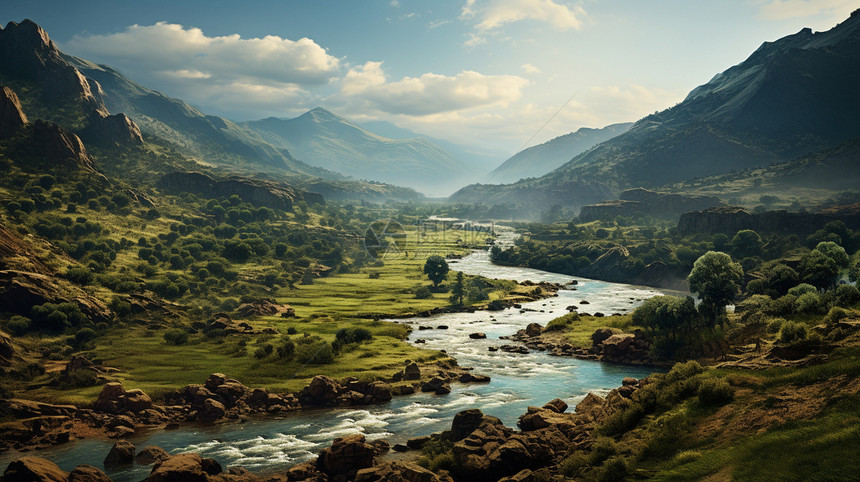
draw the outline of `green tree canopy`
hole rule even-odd
[[[664,336],[676,339],[679,334],[683,335],[692,331],[695,326],[698,316],[693,299],[689,297],[683,298],[672,296],[658,296],[646,300],[643,304],[636,308],[632,315],[633,323],[648,329],[656,336]]]
[[[825,289],[835,284],[839,273],[837,263],[832,259],[820,251],[815,249],[802,259],[799,266],[802,281],[821,289]]]
[[[829,241],[824,241],[817,244],[815,250],[821,252],[834,261],[838,268],[847,268],[849,264],[849,257],[844,248],[835,242]]]
[[[743,271],[739,263],[733,261],[729,255],[721,252],[709,251],[695,261],[689,277],[689,282],[691,291],[698,294],[702,302],[703,311],[714,324],[718,318],[724,318],[725,306],[733,302],[738,294],[743,276]]]
[[[443,257],[438,255],[434,255],[427,258],[424,266],[423,271],[428,277],[430,279],[434,286],[438,286],[446,278],[449,271],[449,266]]]
[[[738,258],[751,257],[761,254],[762,246],[762,242],[761,238],[757,232],[752,230],[739,230],[731,240],[733,254]]]
[[[453,304],[459,306],[463,304],[463,300],[465,295],[464,276],[462,272],[457,272],[456,278],[451,290],[450,301]]]

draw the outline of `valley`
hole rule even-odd
[[[0,30],[0,465],[0,480],[384,481],[850,480],[860,468],[853,452],[860,441],[860,231],[859,72],[860,9],[825,31],[806,29],[760,45],[750,56],[695,88],[671,108],[594,128],[570,122],[563,110],[583,108],[573,97],[536,125],[532,103],[518,119],[541,140],[503,160],[509,131],[495,125],[533,82],[511,74],[426,74],[394,80],[381,62],[339,58],[309,38],[207,36],[200,29],[162,22],[108,34],[66,33],[62,43],[31,19],[13,20]],[[161,33],[149,38],[185,64],[150,68],[148,79],[171,79],[150,87],[133,79],[134,65],[122,60],[123,70],[64,51],[104,37],[102,55],[143,31]],[[245,96],[244,115],[228,116],[233,97],[196,105],[225,85]],[[276,90],[291,100],[252,108],[255,95]],[[250,87],[251,78],[271,71],[289,77]],[[240,51],[245,71],[215,60]],[[458,21],[492,12],[467,3]],[[186,101],[173,95],[185,84],[200,88]],[[497,142],[469,140],[471,129],[482,129]],[[170,53],[188,34],[197,47]],[[476,28],[484,34],[507,23],[487,21]],[[529,62],[522,75],[543,74]],[[488,43],[473,34],[470,49]],[[292,61],[306,64],[287,75]]]

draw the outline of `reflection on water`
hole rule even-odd
[[[157,445],[172,453],[193,451],[218,460],[223,466],[240,465],[251,470],[278,470],[311,458],[336,437],[358,432],[366,434],[369,439],[384,438],[393,443],[403,442],[409,438],[447,429],[455,413],[468,408],[478,408],[513,427],[529,405],[540,405],[558,396],[573,406],[589,392],[603,393],[619,385],[624,376],[643,377],[650,369],[605,364],[598,362],[551,356],[541,352],[522,354],[489,351],[488,347],[504,343],[498,337],[509,335],[533,322],[544,323],[565,313],[568,305],[577,304],[583,312],[626,313],[644,299],[660,293],[654,289],[589,280],[524,268],[493,266],[483,251],[452,264],[451,269],[493,278],[567,283],[577,278],[576,290],[561,290],[557,297],[522,305],[530,312],[510,309],[499,312],[458,313],[401,321],[416,327],[409,339],[423,338],[428,349],[444,349],[464,366],[476,367],[474,372],[491,376],[491,384],[454,385],[449,395],[419,394],[396,398],[389,403],[356,409],[311,410],[290,414],[284,418],[259,420],[210,426],[189,426],[171,431],[156,431],[136,435],[129,439],[137,446]],[[112,441],[84,440],[49,449],[38,454],[53,460],[65,471],[83,463],[99,466],[112,445]],[[135,466],[126,470],[108,473],[117,481],[141,480],[148,472],[150,467]],[[473,340],[467,335],[478,331],[486,333],[487,339]],[[3,454],[0,459],[3,466],[20,454]],[[429,330],[416,330],[419,325],[435,327]],[[448,330],[434,329],[440,325],[448,325]],[[587,299],[588,305],[578,305]]]

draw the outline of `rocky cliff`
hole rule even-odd
[[[21,127],[27,124],[28,120],[22,109],[19,99],[13,90],[4,86],[0,90],[0,139],[5,139],[14,136]]]
[[[53,123],[41,120],[37,120],[30,128],[28,137],[23,147],[32,158],[33,162],[49,168],[70,169],[82,169],[97,172],[92,159],[80,138],[71,131]]]
[[[74,67],[67,64],[46,31],[30,20],[25,20],[20,23],[9,22],[5,28],[0,30],[0,75],[11,79],[36,83],[40,87],[41,95],[48,101],[67,101],[71,99],[81,101],[93,109],[107,115],[108,113],[99,95],[100,88],[95,81],[90,81]]]
[[[449,201],[454,202],[480,203],[488,205],[517,204],[528,206],[532,209],[545,209],[554,205],[573,206],[581,206],[613,197],[612,191],[604,184],[593,182],[568,181],[557,183],[551,186],[540,186],[521,183],[506,185],[495,185],[475,184],[464,187],[449,197]]]
[[[81,131],[81,135],[86,142],[105,147],[116,146],[136,146],[144,143],[140,129],[135,122],[124,114],[108,115],[98,112],[94,112],[88,120],[87,126]]]
[[[199,194],[210,197],[221,197],[236,194],[244,201],[256,205],[291,211],[295,202],[304,201],[310,204],[320,204],[324,202],[322,195],[307,192],[292,188],[286,184],[235,176],[219,180],[199,172],[178,172],[164,175],[158,183],[161,188],[173,192],[187,192]]]
[[[753,214],[739,207],[722,207],[686,213],[681,216],[678,223],[678,230],[680,234],[706,233],[722,233],[728,235],[734,235],[739,230],[750,229],[760,232],[781,232],[806,236],[820,229],[827,223],[831,221],[842,220],[850,229],[860,229],[860,212],[833,208],[827,211],[818,213],[796,213],[784,211],[770,211],[758,214]]]
[[[657,192],[640,188],[636,188],[623,191],[617,200],[606,201],[601,203],[583,206],[579,215],[581,221],[586,222],[618,216],[639,216],[646,215],[660,218],[675,219],[685,212],[706,209],[723,205],[719,198],[713,196],[689,195]]]

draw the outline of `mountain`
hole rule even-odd
[[[576,131],[557,137],[537,146],[530,147],[517,153],[495,169],[486,177],[486,181],[490,183],[504,184],[511,183],[523,178],[538,177],[548,173],[559,167],[574,157],[600,143],[624,133],[634,124],[630,123],[617,123],[599,129],[587,128],[581,128]]]
[[[391,139],[368,132],[345,119],[322,108],[316,108],[294,119],[280,119],[272,117],[242,124],[272,145],[288,150],[307,163],[361,179],[371,179],[411,187],[435,196],[447,194],[464,183],[463,176],[474,176],[474,170],[465,166],[436,144],[424,138]]]
[[[269,145],[255,134],[241,128],[229,120],[214,116],[207,116],[185,103],[139,85],[108,66],[100,65],[61,53],[45,31],[29,19],[19,23],[10,22],[0,30],[0,82],[13,88],[19,95],[24,109],[35,117],[53,122],[78,133],[86,140],[99,144],[139,144],[143,141],[141,134],[158,137],[173,144],[184,154],[200,161],[234,167],[254,167],[276,170],[286,174],[334,177],[338,175],[296,161],[288,151]],[[123,113],[112,117],[108,112]]]
[[[478,172],[485,172],[497,166],[499,161],[508,152],[499,150],[489,150],[485,148],[465,145],[415,132],[386,121],[369,121],[358,124],[364,129],[377,135],[391,139],[401,139],[424,138],[443,148],[455,158],[468,164]]]
[[[574,158],[550,176],[572,179],[586,179],[604,182],[618,189],[637,185],[656,186],[676,181],[787,161],[802,155],[836,145],[860,133],[860,36],[860,9],[848,19],[826,32],[814,33],[808,28],[773,42],[765,42],[745,61],[713,77],[708,83],[696,88],[678,105],[640,120],[626,133]]]
[[[626,132],[585,151],[557,169],[537,179],[527,179],[509,186],[466,187],[463,194],[480,191],[486,197],[506,199],[505,192],[552,192],[573,181],[603,184],[616,192],[633,187],[657,187],[692,179],[729,173],[788,161],[812,152],[828,149],[857,136],[860,131],[860,36],[860,9],[829,31],[814,33],[808,28],[773,42],[765,42],[746,60],[713,77],[709,82],[691,91],[685,100],[673,107],[641,119]],[[840,172],[831,172],[832,179],[838,180]]]

